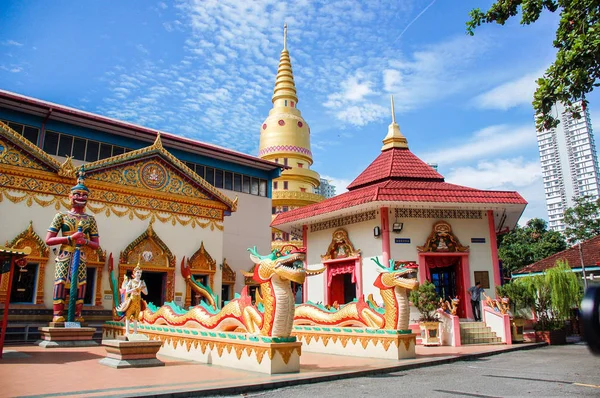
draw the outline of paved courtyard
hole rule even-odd
[[[114,369],[97,363],[106,355],[103,347],[58,349],[43,349],[33,345],[5,347],[4,359],[0,360],[0,377],[3,381],[0,396],[15,397],[95,397],[114,396],[123,397],[146,396],[214,396],[218,394],[240,394],[300,384],[400,371],[438,364],[442,364],[477,357],[481,358],[507,351],[527,349],[540,346],[523,344],[512,346],[496,345],[492,346],[438,347],[417,346],[417,359],[398,361],[303,353],[301,359],[301,372],[296,374],[268,375],[202,364],[159,356],[167,365],[163,367],[140,369]],[[329,394],[326,383],[299,387],[303,390],[317,391],[321,388]],[[382,380],[389,379],[387,375],[381,375]],[[347,380],[342,383],[354,383]]]
[[[248,397],[257,396],[264,398],[312,398],[325,396],[329,398],[344,397],[394,397],[398,396],[447,397],[457,396],[464,397],[516,397],[529,396],[542,397],[565,396],[579,396],[600,397],[599,357],[594,357],[583,344],[562,346],[548,346],[533,350],[513,352],[434,366],[355,378],[344,380],[283,388],[254,394],[248,394]]]

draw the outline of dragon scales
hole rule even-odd
[[[198,328],[213,331],[235,331],[274,337],[289,337],[293,326],[295,300],[291,287],[291,282],[302,284],[309,273],[303,266],[306,249],[294,247],[287,251],[275,250],[267,256],[261,256],[255,248],[248,249],[252,261],[256,264],[252,277],[260,286],[260,295],[257,299],[257,305],[253,305],[246,286],[243,290],[241,295],[225,304],[221,310],[217,310],[214,297],[208,300],[209,304],[203,302],[187,311],[183,310],[171,302],[157,308],[149,305],[143,312],[140,318],[142,323],[152,325],[165,325],[181,327]],[[211,292],[196,281],[194,291],[206,297],[211,296]],[[190,279],[189,270],[181,270],[186,279]]]
[[[384,329],[408,330],[410,309],[407,292],[418,287],[418,282],[416,278],[416,271],[417,265],[413,263],[401,263],[397,264],[391,259],[388,267],[383,266],[376,257],[373,261],[377,264],[380,273],[373,284],[379,289],[384,303],[383,307],[378,306],[370,294],[366,303],[362,296],[356,301],[343,305],[337,310],[329,309],[319,304],[307,303],[297,306],[294,319],[294,325],[343,326],[348,326]]]

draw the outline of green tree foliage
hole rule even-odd
[[[564,237],[558,231],[548,231],[546,220],[535,218],[528,221],[525,227],[517,226],[514,230],[507,234],[500,237],[498,253],[503,266],[503,271],[504,275],[509,276],[516,270],[545,258],[551,255],[566,249],[566,243]]]
[[[523,283],[519,283],[520,279],[515,279],[504,285],[496,287],[497,297],[509,297],[509,303],[513,317],[517,317],[518,311],[522,309],[532,309],[534,302],[526,287]]]
[[[564,327],[564,321],[569,318],[571,309],[579,305],[582,297],[582,290],[581,285],[576,274],[572,272],[566,261],[557,261],[556,265],[544,274],[520,278],[514,282],[523,285],[526,289],[530,297],[534,304],[534,308],[538,322],[537,328],[540,330],[549,330],[558,329]]]
[[[410,294],[410,300],[421,314],[421,318],[418,320],[424,322],[437,321],[436,313],[438,308],[440,307],[440,298],[437,294],[434,284],[428,281],[426,281],[417,288],[419,289],[412,290]]]
[[[543,77],[537,80],[538,87],[534,95],[533,106],[537,115],[535,120],[539,131],[559,125],[559,120],[552,117],[551,108],[557,102],[563,102],[576,118],[581,116],[573,103],[582,99],[587,107],[585,95],[599,85],[597,81],[600,76],[600,2],[596,0],[498,0],[485,12],[474,8],[470,13],[471,20],[466,23],[468,34],[473,35],[474,29],[482,24],[489,23],[505,24],[507,20],[521,13],[521,25],[528,25],[537,21],[542,12],[560,12],[560,19],[553,45],[558,51],[554,62],[546,71]]]
[[[566,209],[564,213],[564,221],[566,226],[565,230],[565,234],[569,243],[572,244],[590,239],[596,236],[600,235],[600,198],[594,201],[588,196],[575,198],[575,207]]]

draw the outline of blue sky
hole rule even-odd
[[[530,202],[523,218],[547,217],[531,102],[536,79],[554,59],[552,44],[558,16],[548,14],[532,26],[521,26],[516,19],[503,27],[494,25],[479,27],[474,37],[466,36],[465,25],[470,8],[487,8],[493,1],[468,0],[320,1],[232,1],[188,0],[166,1],[3,1],[0,5],[0,88],[257,155],[261,124],[268,114],[282,42],[282,25],[288,22],[288,42],[299,98],[299,109],[310,126],[315,171],[335,182],[339,193],[378,155],[391,118],[389,105],[391,93],[395,98],[397,120],[413,152],[427,162],[436,162],[448,182],[484,189],[516,190]],[[600,112],[596,93],[588,97],[593,121]]]

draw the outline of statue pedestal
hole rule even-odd
[[[415,359],[416,335],[410,330],[392,330],[345,327],[299,326],[293,328],[292,335],[296,336],[298,340],[303,343],[303,351],[310,352],[361,357],[368,357],[398,360],[403,359]]]
[[[42,327],[38,328],[42,339],[36,342],[36,344],[44,348],[77,347],[83,347],[98,346],[97,342],[93,340],[93,336],[96,332],[96,328],[84,327],[78,327],[73,323],[57,323],[51,322],[49,327]]]
[[[292,373],[299,372],[302,344],[293,337],[281,338],[249,335],[244,333],[224,332],[215,332],[198,329],[164,326],[145,325],[139,324],[137,333],[147,336],[152,341],[161,344],[160,354],[172,357],[239,369],[269,374]],[[116,339],[124,334],[125,330],[123,322],[108,321],[103,325],[103,339]]]
[[[127,339],[121,338],[117,340],[103,340],[102,344],[106,350],[107,354],[106,358],[99,361],[102,364],[116,369],[127,368],[136,368],[162,366],[166,365],[155,357],[163,344],[159,341],[150,341],[146,336],[140,335],[132,335],[136,338]]]

